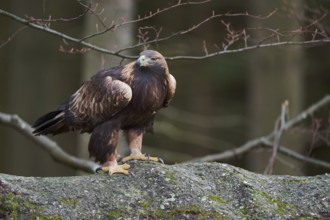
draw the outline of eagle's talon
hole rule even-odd
[[[130,167],[130,165],[128,164],[121,164],[123,165],[107,166],[102,167],[102,171],[108,173],[110,174],[108,175],[116,174],[114,173],[119,173],[127,175],[129,174],[128,170]]]
[[[102,167],[101,166],[97,168],[96,167],[95,173],[100,173],[98,172],[102,171]]]
[[[140,153],[142,154],[132,154],[123,158],[122,158],[121,162],[124,163],[131,160],[135,160],[150,161],[159,162],[159,158],[157,157],[151,157],[150,155],[144,154]]]
[[[127,163],[132,164],[136,164],[137,162],[137,160],[133,159],[131,160],[129,160],[124,163]],[[122,160],[121,162],[123,162]]]
[[[121,161],[123,157],[122,156],[118,154],[117,156],[117,160],[116,158],[117,162],[120,162]]]
[[[136,176],[133,172],[129,172],[129,175],[133,176],[131,177],[136,177]]]
[[[159,163],[164,164],[164,160],[162,158],[158,157],[157,158]]]

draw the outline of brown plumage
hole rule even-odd
[[[35,135],[57,134],[70,131],[79,131],[92,133],[89,143],[89,153],[97,161],[108,164],[109,173],[123,173],[127,174],[127,166],[117,165],[117,153],[116,149],[118,141],[118,134],[119,130],[123,130],[126,136],[131,152],[131,156],[124,158],[124,162],[130,159],[147,159],[141,153],[143,133],[147,130],[152,130],[152,127],[155,114],[160,109],[168,106],[174,95],[176,86],[176,82],[174,77],[169,72],[167,64],[164,58],[158,51],[146,50],[141,53],[139,59],[124,66],[120,66],[105,70],[99,72],[83,83],[81,87],[67,100],[60,105],[57,110],[51,112],[37,119],[33,125]]]

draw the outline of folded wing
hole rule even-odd
[[[114,79],[110,76],[104,76],[106,77],[94,78],[87,81],[65,102],[55,111],[48,113],[37,120],[33,126],[37,129],[33,132],[37,135],[44,134],[57,134],[72,130],[78,130],[90,132],[97,124],[110,119],[128,105],[132,97],[132,91],[129,85],[121,81]]]

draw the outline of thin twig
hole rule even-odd
[[[202,157],[196,158],[186,162],[202,162],[219,161],[233,158],[243,154],[259,146],[262,142],[263,137],[260,138],[251,140],[247,142],[239,147],[228,150],[225,151],[220,153],[207,155]]]
[[[74,17],[66,18],[51,18],[51,16],[48,16],[50,17],[45,19],[35,18],[31,16],[25,16],[32,22],[41,24],[39,23],[61,22],[69,22],[77,20],[85,16],[91,9],[91,4],[89,4],[82,13]]]
[[[315,131],[313,130],[300,128],[296,130],[300,131],[299,132],[312,136],[312,138],[316,138],[318,141],[322,141],[326,146],[330,147],[330,138],[328,134],[329,134],[329,131],[327,129],[323,131],[318,131],[315,135]]]
[[[14,32],[9,38],[8,36],[8,39],[0,44],[0,48],[4,47],[6,45],[18,34],[26,28],[27,28],[27,26],[23,26],[21,27]]]
[[[13,115],[0,112],[0,124],[2,124],[10,126],[25,136],[38,145],[43,149],[50,154],[50,155],[56,162],[61,163],[70,167],[91,173],[94,173],[100,166],[92,161],[81,159],[68,154],[64,151],[62,149],[57,143],[45,136],[35,136],[32,134],[33,128],[26,122],[16,115]]]
[[[150,12],[149,15],[142,17],[139,16],[137,19],[128,21],[124,21],[118,24],[117,24],[113,21],[111,25],[105,28],[101,31],[91,34],[82,38],[82,40],[86,40],[106,33],[112,30],[115,30],[120,27],[125,25],[132,24],[150,19],[151,18],[155,17],[155,16],[173,9],[181,6],[190,5],[204,4],[205,3],[210,2],[210,0],[203,0],[205,1],[189,2],[181,3],[181,1],[179,1],[175,4],[171,6],[162,9],[158,9],[158,10],[154,12]]]
[[[281,113],[279,117],[276,121],[275,125],[274,134],[273,145],[272,154],[269,160],[269,162],[264,172],[264,174],[267,174],[272,175],[275,162],[277,155],[278,150],[280,143],[281,138],[284,131],[285,126],[287,117],[288,117],[288,108],[289,102],[286,100],[282,105],[281,109]]]
[[[251,150],[260,146],[266,145],[266,143],[268,147],[268,143],[272,143],[272,141],[275,136],[275,132],[274,131],[269,134],[265,136],[255,139],[249,141],[243,145],[234,149],[228,150],[220,153],[208,155],[198,158],[196,158],[188,162],[199,162],[218,161],[223,160],[230,159],[247,152]],[[300,123],[308,117],[315,113],[319,109],[330,104],[330,95],[326,95],[326,96],[311,106],[294,118],[287,121],[284,126],[282,130],[287,130],[295,126]],[[292,151],[287,148],[283,147],[279,147],[279,152],[287,154],[290,154],[291,157],[295,159],[300,160],[324,167],[326,168],[330,168],[330,164],[326,162],[318,163],[315,162],[316,159],[310,159],[305,161],[306,157],[296,152],[292,153]],[[270,145],[273,146],[273,144]]]
[[[103,18],[102,20],[101,16],[104,12],[104,8],[103,8],[98,12],[97,13],[97,9],[99,5],[98,1],[92,8],[92,0],[90,0],[90,4],[87,4],[89,5],[83,3],[83,0],[77,0],[78,3],[83,7],[89,10],[89,14],[90,12],[103,27],[104,28],[106,28],[107,27],[104,22],[105,22],[106,18]]]
[[[229,13],[223,14],[216,14],[213,10],[211,15],[190,27],[186,29],[178,31],[167,36],[161,38],[158,36],[154,39],[148,41],[142,42],[137,43],[137,44],[120,49],[115,52],[119,53],[128,50],[134,49],[143,46],[155,43],[159,43],[163,41],[167,41],[175,37],[184,35],[194,31],[201,27],[203,25],[217,18],[224,17],[240,17],[244,16],[262,20],[270,17],[276,13],[277,9],[265,16],[255,16],[248,13],[237,13],[233,14]]]
[[[0,9],[0,15],[3,15],[7,17],[32,28],[47,32],[51,34],[62,38],[68,41],[69,41],[80,44],[84,46],[92,49],[99,52],[114,55],[118,57],[131,59],[135,59],[138,57],[136,56],[123,55],[115,52],[95,45],[74,37],[72,37],[61,32],[55,30],[47,26],[45,26],[33,23],[30,21],[26,19],[22,18],[4,10]]]
[[[242,48],[218,51],[211,53],[207,55],[195,56],[184,56],[186,55],[179,56],[175,56],[165,57],[166,59],[171,60],[201,60],[210,58],[221,55],[235,53],[243,52],[260,48],[265,48],[283,46],[292,46],[309,45],[313,44],[314,45],[324,43],[330,43],[330,38],[326,38],[324,39],[305,41],[286,41],[271,43],[254,45]]]
[[[32,28],[43,31],[62,38],[68,41],[80,44],[93,50],[99,52],[116,56],[122,58],[132,59],[136,59],[138,57],[136,56],[127,55],[120,52],[126,49],[124,48],[117,51],[109,50],[105,48],[101,47],[85,41],[81,39],[70,36],[46,26],[33,23],[30,21],[13,14],[4,10],[0,9],[0,15],[3,15],[9,18]],[[314,45],[324,43],[330,43],[330,38],[324,38],[322,39],[315,39],[304,41],[285,41],[263,44],[258,44],[236,49],[230,49],[222,50],[198,56],[187,56],[183,55],[175,56],[168,56],[164,58],[171,60],[199,60],[211,58],[217,56],[226,54],[242,52],[252,50],[259,48],[263,48],[283,46],[296,45]],[[160,38],[157,40],[161,40]]]
[[[290,157],[294,159],[300,160],[300,161],[316,165],[326,168],[330,170],[330,163],[317,159],[306,156],[289,149],[289,148],[283,146],[279,146],[278,149],[278,151],[285,155]],[[273,148],[273,143],[265,139],[263,139],[261,144],[266,147]]]

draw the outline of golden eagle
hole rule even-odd
[[[120,173],[128,174],[129,165],[125,164],[121,165],[117,165],[117,147],[119,130],[123,130],[131,152],[130,156],[125,157],[121,160],[124,163],[129,160],[148,160],[159,161],[158,157],[147,157],[141,152],[143,135],[147,130],[152,129],[153,122],[156,112],[162,108],[168,106],[174,95],[176,86],[176,80],[169,72],[165,59],[159,52],[151,50],[142,51],[138,59],[124,66],[119,66],[104,70],[99,72],[83,83],[81,87],[55,110],[44,115],[35,121],[33,125],[35,135],[57,134],[72,131],[78,131],[91,133],[88,149],[90,156],[95,158],[95,161],[100,162],[105,165],[102,169],[109,172],[109,174]]]

